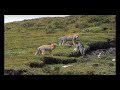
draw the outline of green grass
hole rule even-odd
[[[71,63],[69,64],[73,64],[73,66],[66,68],[61,67],[65,64],[59,63],[61,64],[55,64],[49,65],[51,64],[46,64],[42,67],[30,67],[30,63],[33,63],[40,64],[44,62],[42,61],[44,57],[40,55],[41,56],[37,57],[34,55],[37,49],[40,45],[49,44],[53,41],[57,43],[58,43],[60,37],[70,34],[78,32],[81,36],[77,39],[85,45],[86,48],[89,42],[107,41],[105,40],[115,38],[114,21],[112,16],[107,17],[105,21],[105,18],[94,16],[86,16],[82,15],[84,16],[66,17],[65,19],[61,18],[56,19],[54,18],[48,18],[31,20],[21,21],[23,22],[10,23],[6,24],[5,27],[9,27],[11,29],[7,29],[4,33],[5,39],[4,44],[4,48],[5,52],[4,53],[5,57],[4,66],[5,70],[13,69],[14,70],[27,70],[27,72],[24,72],[23,75],[74,75],[115,75],[116,73],[116,63],[111,61],[112,58],[115,58],[115,55],[110,54],[106,55],[104,59],[98,60],[95,56],[91,56],[87,58],[77,57],[68,57],[71,52],[73,51],[74,47],[70,47],[70,48],[65,45],[61,46],[59,46],[54,50],[53,51],[53,58],[63,60],[69,60],[76,59],[78,62]],[[85,27],[80,28],[78,24],[85,25],[87,26]],[[54,31],[56,32],[52,33],[51,32],[53,27],[55,28]],[[98,23],[94,21],[99,20],[104,20],[100,22]],[[106,31],[103,31],[103,28],[107,28]],[[60,27],[64,24],[64,28]],[[44,31],[46,30],[50,30],[50,32]],[[79,62],[80,60],[84,61],[83,62]],[[75,25],[77,25],[77,28],[75,28]],[[85,30],[87,30],[88,28],[89,32]],[[111,19],[112,18],[111,22],[109,19]],[[107,25],[105,27],[104,23],[105,24]],[[46,24],[46,29],[45,28],[44,30],[45,26]],[[49,25],[54,26],[50,27]],[[22,25],[26,25],[25,27]],[[92,26],[90,27],[86,27],[88,26]],[[81,22],[78,21],[81,20]],[[30,27],[27,26],[31,25],[30,26]]]

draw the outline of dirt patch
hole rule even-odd
[[[44,63],[47,64],[63,64],[74,63],[78,61],[75,59],[64,59],[51,57],[44,57],[43,60]]]
[[[56,53],[58,54],[53,54],[56,56],[67,56],[63,53]]]
[[[67,56],[72,57],[80,57],[81,55],[81,53],[79,52],[72,52]]]
[[[100,64],[96,64],[98,63],[94,64],[91,66],[96,67],[100,66]]]
[[[32,62],[28,65],[32,68],[34,67],[35,68],[41,68],[46,65],[45,64],[45,63]]]
[[[107,55],[113,54],[111,55],[116,55],[116,48],[109,48],[107,49],[101,49],[95,50],[89,53],[88,54],[88,55],[92,55],[97,56],[100,52],[102,54],[102,58],[103,58]],[[111,58],[107,57],[109,58],[105,58],[109,60]]]
[[[114,48],[116,47],[116,40],[115,39],[111,40],[109,39],[106,41],[101,41],[93,43],[88,44],[89,47],[87,48],[86,49],[85,53],[88,54],[95,50],[101,49],[105,49]]]
[[[4,75],[23,75],[24,72],[27,72],[27,70],[16,70],[11,69],[7,70],[4,70]]]

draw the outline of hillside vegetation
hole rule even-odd
[[[79,55],[75,56],[76,55],[70,56],[72,52],[75,47],[69,47],[65,45],[61,46],[57,46],[57,47],[53,52],[53,57],[47,55],[45,56],[41,56],[37,57],[36,58],[35,53],[37,49],[40,45],[50,44],[52,41],[57,43],[59,42],[59,38],[65,35],[76,33],[79,33],[80,35],[77,41],[79,41],[83,43],[86,48],[88,47],[88,43],[92,43],[107,42],[108,38],[110,40],[114,40],[116,36],[116,19],[115,21],[116,16],[114,15],[73,15],[65,17],[44,18],[40,18],[28,20],[18,21],[17,22],[5,23],[4,36],[5,41],[4,42],[4,63],[5,74],[20,75],[115,75],[116,73],[116,63],[111,61],[113,60],[111,59],[116,58],[116,52],[110,48],[106,48],[105,52],[101,51],[103,52],[103,56],[104,57],[99,60],[97,57],[97,51],[93,51],[85,57],[83,57]],[[61,67],[67,64],[72,64],[73,66],[65,68]],[[116,47],[111,47],[114,48]]]

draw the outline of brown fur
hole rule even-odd
[[[55,43],[50,44],[52,45],[43,45],[39,47],[37,52],[34,54],[37,55],[39,51],[41,55],[41,52],[43,56],[44,55],[44,51],[40,49],[44,49],[45,51],[49,51],[50,54],[52,54],[52,50],[54,50],[56,48],[57,44]]]

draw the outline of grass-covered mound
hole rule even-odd
[[[115,29],[116,24],[115,15],[71,15],[73,16],[54,18],[43,18],[27,20],[9,23],[5,23],[4,42],[4,65],[5,73],[9,71],[9,74],[32,75],[53,75],[51,74],[60,75],[69,75],[67,74],[74,75],[115,75],[116,73],[116,66],[115,62],[112,62],[112,59],[116,58],[116,53],[113,49],[109,49],[109,47],[114,47],[116,42],[113,40],[116,36],[116,27]],[[76,40],[82,42],[85,47],[86,47],[88,51],[86,56],[84,57],[81,56],[80,53],[74,53],[72,52],[75,47],[74,46],[70,47],[69,47],[65,45],[61,46],[57,46],[57,48],[53,50],[53,57],[46,55],[44,56],[40,55],[36,58],[35,53],[38,47],[42,45],[50,44],[52,41],[57,43],[59,42],[59,38],[65,35],[72,34],[74,33],[79,33],[80,35],[78,39]],[[104,58],[99,59],[98,60],[97,55],[100,51],[105,53],[103,57]],[[75,64],[72,66],[67,68],[63,68],[62,65],[64,64]],[[105,50],[106,52],[98,50],[98,49],[102,49],[100,48],[104,49],[108,48],[108,50]]]

